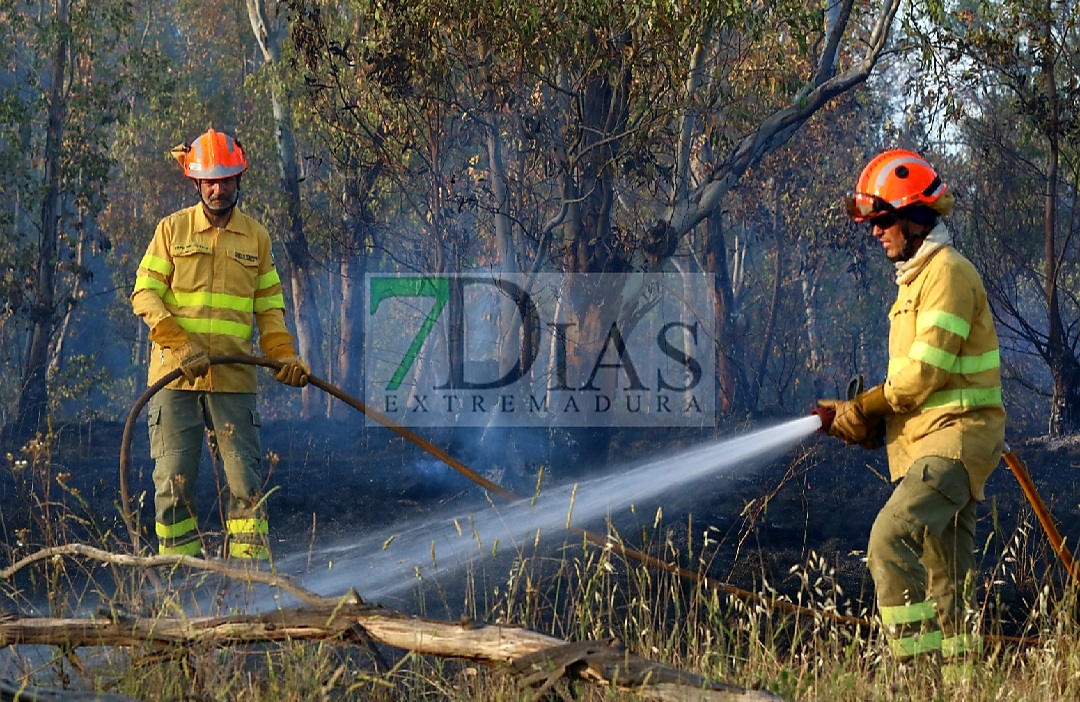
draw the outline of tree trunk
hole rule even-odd
[[[488,162],[489,183],[491,202],[489,206],[493,215],[495,259],[492,265],[493,274],[518,274],[517,249],[514,234],[503,138],[493,91],[485,90],[481,102],[481,109]],[[519,363],[522,347],[520,341],[522,330],[518,320],[516,302],[507,295],[501,295],[499,300],[497,325],[498,337],[494,353],[498,366],[498,377],[503,377]],[[478,39],[478,53],[481,69],[479,73],[482,83],[488,84],[492,82],[490,49],[484,37]]]
[[[506,166],[503,154],[503,141],[492,109],[488,116],[487,144],[494,211],[496,260],[495,267],[497,271],[506,274],[513,274],[518,272],[512,222],[510,217],[509,195],[507,185]],[[519,363],[522,350],[521,338],[522,328],[518,318],[516,301],[506,295],[500,295],[498,324],[499,336],[496,352],[499,368],[499,377],[503,377]]]
[[[226,616],[136,618],[119,610],[89,619],[23,617],[18,613],[0,612],[0,647],[22,645],[51,645],[69,649],[91,646],[173,646],[179,649],[197,644],[223,646],[267,642],[322,640],[364,645],[370,653],[381,658],[372,641],[422,655],[463,659],[490,665],[507,665],[510,673],[519,676],[525,685],[547,690],[560,678],[578,679],[634,692],[646,699],[724,702],[783,699],[771,693],[745,690],[662,665],[628,652],[617,640],[573,643],[519,627],[486,624],[465,618],[453,623],[418,617],[364,603],[353,588],[344,596],[325,598],[292,583],[289,578],[270,573],[247,570],[187,556],[135,556],[113,553],[80,544],[70,544],[38,551],[1,570],[0,579],[7,580],[32,564],[75,556],[142,570],[161,566],[193,568],[191,579],[200,583],[213,572],[235,582],[273,586],[297,598],[305,607]]]
[[[365,327],[360,321],[363,317],[363,286],[367,270],[367,259],[363,253],[358,255],[345,253],[340,263],[341,285],[341,299],[339,307],[340,344],[337,359],[337,384],[344,391],[357,397],[363,397],[363,350],[365,342]],[[337,419],[345,419],[352,411],[342,403],[333,403],[330,409],[331,416]]]
[[[288,274],[292,280],[293,317],[300,357],[308,363],[316,375],[322,374],[326,366],[323,354],[323,336],[312,269],[313,265],[303,223],[296,152],[291,110],[285,90],[275,75],[271,80],[271,99],[279,157],[279,175],[285,199],[289,231],[283,243],[289,259]],[[282,30],[275,9],[272,15],[263,0],[247,0],[249,19],[267,66],[276,73],[280,63],[280,37]],[[317,395],[312,387],[302,389],[302,417],[311,418],[321,414]]]
[[[290,252],[287,273],[291,279],[292,299],[292,314],[296,333],[299,356],[308,363],[316,375],[320,375],[325,367],[322,350],[322,331],[314,282],[308,268],[297,263],[297,257],[310,265],[310,258],[307,254],[306,240],[301,247],[295,240],[286,243],[286,250]],[[320,415],[318,397],[311,388],[305,387],[302,391],[302,417],[306,419]],[[293,253],[299,248],[303,252]]]
[[[82,297],[82,289],[84,278],[84,265],[86,258],[87,239],[86,232],[87,223],[85,213],[81,212],[74,258],[75,269],[71,276],[71,286],[66,298],[62,303],[63,313],[55,338],[49,362],[48,377],[54,377],[62,371],[65,358],[64,353],[65,342],[69,338],[72,318],[77,301]]]
[[[342,192],[344,240],[340,247],[339,269],[341,278],[341,298],[339,308],[340,339],[336,362],[338,383],[343,390],[357,397],[364,396],[364,351],[366,330],[362,321],[365,317],[364,302],[364,285],[369,266],[368,255],[375,249],[374,234],[370,229],[372,218],[368,203],[382,170],[377,164],[365,168],[355,157],[347,160],[349,166]],[[338,419],[345,419],[351,411],[341,403],[330,403],[329,416]]]
[[[1058,171],[1059,165],[1058,143],[1055,135],[1050,135],[1048,169],[1046,178],[1044,204],[1044,235],[1045,251],[1044,270],[1046,285],[1045,296],[1048,313],[1047,346],[1047,356],[1054,383],[1053,402],[1050,415],[1049,434],[1058,436],[1067,431],[1066,420],[1067,411],[1066,402],[1070,393],[1068,385],[1070,375],[1066,368],[1068,360],[1072,358],[1068,348],[1059,307],[1057,252],[1056,240]],[[1051,112],[1055,111],[1056,101],[1051,100]],[[1052,77],[1049,81],[1053,85]]]
[[[1045,295],[1048,312],[1047,357],[1054,383],[1053,404],[1050,417],[1050,434],[1055,436],[1080,431],[1080,364],[1068,342],[1068,333],[1062,321],[1058,288],[1060,280],[1056,236],[1060,157],[1059,132],[1062,120],[1055,71],[1057,56],[1056,41],[1053,34],[1053,15],[1050,0],[1045,0],[1043,32],[1040,43],[1041,53],[1040,71],[1047,102],[1048,113],[1045,122],[1048,141],[1048,158],[1044,200],[1044,231],[1045,255],[1044,270],[1046,285]]]
[[[12,680],[0,679],[0,701],[5,702],[140,702],[127,696],[96,691],[87,691],[68,689],[51,689],[25,684]]]
[[[772,354],[776,321],[778,316],[783,287],[785,264],[782,221],[775,207],[772,212],[771,224],[773,229],[775,254],[774,259],[772,288],[768,307],[765,312],[765,320],[762,335],[762,342],[757,363],[757,369],[754,380],[753,395],[748,403],[750,409],[760,408],[762,388],[768,368],[768,360]],[[780,406],[782,398],[777,397],[775,404]],[[772,201],[778,203],[779,199],[774,197]]]
[[[706,272],[712,276],[716,324],[718,387],[719,393],[717,407],[721,414],[729,417],[743,412],[746,404],[744,398],[746,384],[741,362],[741,339],[737,338],[737,321],[735,317],[733,284],[728,265],[722,212],[719,207],[707,218],[706,229],[705,252]]]
[[[490,665],[506,665],[505,671],[519,678],[523,686],[539,688],[541,693],[561,679],[582,680],[634,693],[644,699],[707,702],[778,701],[784,699],[767,691],[751,691],[665,666],[628,652],[618,640],[570,642],[525,629],[470,621],[448,622],[420,618],[369,605],[345,603],[331,608],[276,610],[265,614],[175,619],[165,617],[117,621],[102,618],[86,619],[11,618],[0,622],[0,645],[52,645],[65,647],[170,645],[179,647],[214,644],[221,646],[266,642],[321,640],[351,643],[374,641],[417,654],[468,660]],[[61,697],[58,691],[36,699],[59,700],[101,699],[110,701],[127,699],[119,697]]]
[[[594,77],[586,83],[581,99],[582,111],[579,157],[576,163],[578,190],[584,197],[584,207],[581,212],[581,222],[571,243],[572,259],[572,271],[577,273],[624,272],[628,266],[618,252],[611,228],[611,212],[614,201],[612,166],[614,157],[619,148],[619,141],[613,137],[625,128],[628,106],[627,101],[631,75],[627,67],[619,65],[611,69],[615,79],[603,74]],[[622,61],[619,52],[614,52],[613,61]]]
[[[822,336],[816,298],[817,274],[810,260],[810,253],[804,237],[797,237],[800,273],[799,277],[803,312],[803,326],[806,334],[807,366],[813,387],[814,398],[826,397],[828,393],[823,375],[824,365],[822,353]]]
[[[66,107],[64,84],[67,68],[70,21],[68,0],[55,0],[53,21],[56,27],[56,43],[51,61],[48,114],[45,150],[43,156],[45,189],[42,203],[37,275],[35,282],[29,348],[20,392],[17,425],[20,434],[40,430],[45,426],[48,410],[47,368],[49,361],[49,348],[55,324],[55,295],[54,284],[58,253],[59,199],[59,173]]]

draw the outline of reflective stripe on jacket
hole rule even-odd
[[[258,325],[260,345],[266,355],[275,358],[295,354],[284,320],[284,304],[280,279],[273,262],[270,239],[266,229],[235,207],[225,229],[211,226],[200,204],[179,211],[161,220],[139,266],[131,299],[134,311],[152,328],[168,315],[174,316],[182,328],[211,355],[250,354],[253,322]],[[257,388],[255,366],[213,365],[208,374],[189,385],[183,377],[167,385],[169,389],[254,393]],[[152,345],[148,379],[150,385],[178,366],[169,350]]]
[[[938,456],[961,461],[967,470],[974,499],[983,500],[986,480],[999,461],[1004,441],[1005,413],[1002,405],[999,346],[985,290],[975,267],[951,246],[945,246],[933,254],[914,278],[899,286],[898,297],[890,312],[890,357],[885,389],[886,398],[898,413],[887,420],[887,444],[891,479],[898,482],[917,459],[928,456]]]

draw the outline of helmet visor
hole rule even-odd
[[[858,192],[844,197],[843,202],[847,214],[856,222],[861,222],[885,214],[895,212],[896,208],[880,197],[864,193]]]

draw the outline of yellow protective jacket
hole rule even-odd
[[[265,355],[274,359],[296,354],[284,320],[284,303],[280,281],[271,252],[271,242],[266,229],[235,207],[225,228],[212,227],[200,204],[179,211],[161,220],[139,266],[131,301],[135,313],[152,329],[170,314],[195,341],[212,355],[251,354],[252,320],[258,325],[260,345]],[[255,393],[257,386],[255,366],[223,364],[212,366],[208,373],[191,385],[182,377],[168,385],[168,389]],[[169,350],[154,343],[151,350],[148,379],[149,386],[179,366]]]
[[[1006,417],[1002,402],[998,341],[984,287],[975,267],[949,244],[932,254],[915,277],[899,286],[898,296],[890,312],[889,368],[884,388],[886,399],[897,413],[886,420],[886,442],[892,481],[901,480],[915,460],[932,455],[961,461],[968,472],[973,498],[983,500],[985,483],[1001,458]]]

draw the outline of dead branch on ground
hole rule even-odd
[[[448,622],[413,616],[365,603],[353,592],[338,598],[326,598],[299,587],[284,576],[229,567],[224,563],[180,556],[145,557],[114,554],[81,545],[70,545],[41,551],[0,572],[0,578],[10,578],[20,569],[46,558],[80,556],[131,567],[182,566],[219,573],[232,579],[278,587],[296,597],[306,606],[252,614],[176,618],[156,616],[140,617],[104,611],[96,618],[61,618],[27,617],[10,613],[0,620],[0,646],[37,644],[73,648],[89,646],[125,646],[163,649],[196,646],[210,647],[305,640],[371,641],[417,654],[471,661],[500,668],[537,690],[537,698],[547,695],[559,679],[581,680],[631,691],[644,698],[676,702],[757,702],[782,699],[770,693],[743,689],[666,666],[628,652],[618,641],[571,643],[527,629],[470,621]]]

